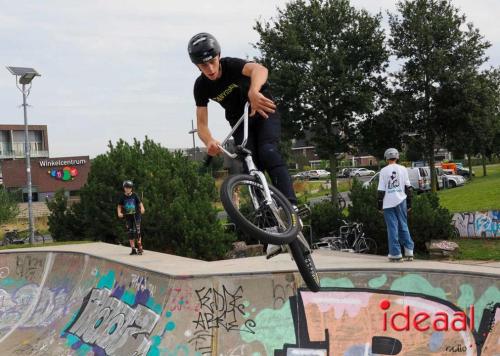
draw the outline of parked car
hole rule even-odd
[[[470,173],[468,168],[458,167],[457,166],[457,170],[456,174],[465,177],[463,178],[469,179],[470,177]],[[472,176],[475,176],[475,172],[473,170],[472,172]]]
[[[353,177],[367,176],[371,176],[375,175],[375,171],[366,169],[367,168],[358,168],[350,172],[350,176]]]
[[[451,174],[447,174],[443,175],[444,185],[444,186],[448,188],[453,188],[464,185],[466,180],[463,176],[459,175]]]
[[[363,183],[362,187],[366,189],[373,184],[377,184],[378,185],[379,180],[380,172],[377,172],[376,174],[367,181]]]
[[[350,172],[356,169],[357,168],[347,167],[349,168],[344,168],[340,170],[337,176],[340,177],[346,178],[350,177]]]
[[[327,172],[329,171],[322,169],[318,169],[320,170],[311,170],[306,172],[307,174],[309,179],[313,180],[314,179],[326,179],[330,178],[330,172]]]
[[[326,179],[330,178],[330,174],[331,173],[326,170],[321,169],[317,170],[311,170],[297,173],[297,174],[292,175],[293,180],[294,179],[303,180],[311,180]]]
[[[295,180],[304,180],[308,179],[307,171],[303,172],[300,172],[295,174],[290,177]]]

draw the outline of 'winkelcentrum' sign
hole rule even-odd
[[[84,165],[88,162],[84,159],[72,159],[64,160],[58,159],[56,160],[43,160],[39,161],[40,167],[48,167],[67,166]]]

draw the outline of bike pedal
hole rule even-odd
[[[299,217],[303,219],[304,219],[310,216],[311,215],[311,211],[308,205],[303,205],[299,207],[295,207],[296,212]]]
[[[266,259],[268,259],[268,260],[280,254],[283,250],[282,246],[276,246],[278,247],[274,248],[266,254]]]

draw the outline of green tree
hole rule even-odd
[[[404,110],[404,98],[399,91],[391,91],[387,90],[385,94],[380,112],[368,116],[366,120],[359,124],[360,137],[358,147],[365,152],[369,152],[380,160],[384,160],[384,153],[387,148],[393,147],[399,149],[408,148],[409,138],[405,122],[406,114]],[[405,141],[406,145],[402,146]]]
[[[469,168],[472,172],[472,155],[481,153],[483,164],[483,174],[486,175],[486,156],[491,154],[498,129],[500,120],[500,72],[496,70],[489,70],[481,73],[463,73],[460,79],[443,88],[442,93],[442,100],[447,102],[446,108],[452,118],[453,123],[446,132],[448,146],[453,150],[466,153],[468,157]]]
[[[0,186],[0,224],[6,223],[16,217],[19,212],[17,201],[14,194],[9,192],[2,186]]]
[[[358,10],[350,6],[349,0],[312,0],[307,2],[299,0],[288,3],[283,10],[278,10],[278,16],[268,22],[258,21],[255,28],[261,37],[256,46],[261,52],[260,61],[270,69],[269,77],[284,123],[285,133],[294,137],[300,137],[304,131],[310,132],[319,157],[330,160],[332,188],[332,201],[336,202],[337,192],[336,175],[338,154],[350,151],[356,135],[356,123],[365,116],[375,111],[378,95],[384,86],[383,73],[387,64],[388,54],[384,46],[384,34],[380,26],[381,15],[372,16],[364,10]]]
[[[442,109],[443,102],[440,95],[440,90],[448,84],[459,79],[463,72],[475,72],[486,59],[484,52],[490,45],[470,23],[466,24],[466,18],[448,0],[408,0],[399,2],[397,6],[398,14],[392,14],[389,19],[391,34],[389,43],[395,56],[402,61],[402,69],[395,74],[395,87],[405,95],[405,99],[408,125],[425,143],[425,152],[431,167],[432,191],[436,191],[436,181],[434,151],[443,133],[450,128],[451,120],[449,115],[442,115],[448,111]]]
[[[216,191],[213,178],[207,174],[198,174],[199,164],[182,155],[180,152],[172,153],[146,137],[143,143],[136,140],[131,144],[121,140],[114,145],[110,143],[108,153],[98,156],[93,160],[87,183],[81,191],[81,202],[72,207],[76,220],[81,223],[73,229],[81,230],[85,238],[114,242],[127,239],[124,229],[124,222],[119,220],[116,215],[117,202],[122,190],[121,185],[124,180],[131,179],[136,187],[135,191],[143,201],[146,211],[143,217],[144,245],[147,249],[178,254],[183,256],[213,260],[221,257],[227,252],[234,237],[225,233],[221,224],[216,220],[216,211],[212,204],[216,198]]]

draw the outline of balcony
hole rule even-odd
[[[24,150],[19,151],[19,150],[15,151],[0,151],[0,160],[9,159],[20,159],[25,157]],[[41,150],[31,150],[30,152],[31,158],[44,158],[49,157],[49,151]]]

